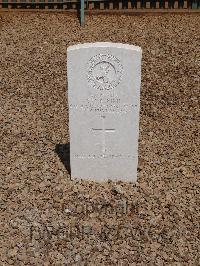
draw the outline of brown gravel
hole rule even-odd
[[[199,234],[200,209],[198,159],[199,145],[198,141],[199,85],[199,56],[200,16],[196,15],[136,16],[99,16],[87,17],[86,27],[81,29],[77,17],[64,14],[2,13],[0,17],[0,87],[1,91],[0,114],[1,128],[0,179],[1,199],[0,206],[1,216],[0,241],[1,265],[123,265],[200,265],[199,250],[200,245]],[[139,154],[140,158],[139,177],[137,184],[116,183],[98,184],[92,182],[79,182],[70,180],[68,162],[68,145],[63,145],[69,142],[66,90],[66,51],[68,46],[82,42],[94,42],[96,41],[109,41],[133,44],[141,46],[143,51],[140,137]]]

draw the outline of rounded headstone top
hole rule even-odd
[[[94,48],[96,47],[101,48],[99,47],[106,48],[120,48],[124,49],[133,50],[138,52],[142,52],[142,49],[138,46],[127,44],[118,43],[106,42],[96,42],[94,43],[86,43],[74,45],[68,47],[67,50],[70,51],[71,51],[83,48]]]

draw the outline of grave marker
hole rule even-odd
[[[104,181],[110,179],[114,181],[120,180],[134,182],[137,177],[138,147],[139,125],[139,117],[141,70],[141,51],[140,47],[125,44],[103,43],[88,43],[71,46],[67,49],[68,63],[67,67],[68,75],[68,91],[69,113],[70,147],[70,156],[71,172],[72,178],[85,179],[91,179],[97,181]]]

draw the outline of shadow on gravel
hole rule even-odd
[[[80,3],[77,3],[76,7],[77,13],[77,17],[79,21],[80,25],[81,23],[81,7]]]
[[[66,169],[70,175],[71,176],[70,159],[70,143],[66,143],[68,144],[56,144],[55,151],[58,155],[61,161],[64,165]]]

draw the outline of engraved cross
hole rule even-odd
[[[92,131],[97,132],[102,132],[102,151],[105,155],[106,150],[105,145],[106,147],[106,140],[105,142],[106,134],[107,133],[111,133],[115,132],[115,129],[111,128],[105,128],[105,118],[106,118],[104,114],[102,117],[101,115],[102,121],[102,128],[92,128]]]

